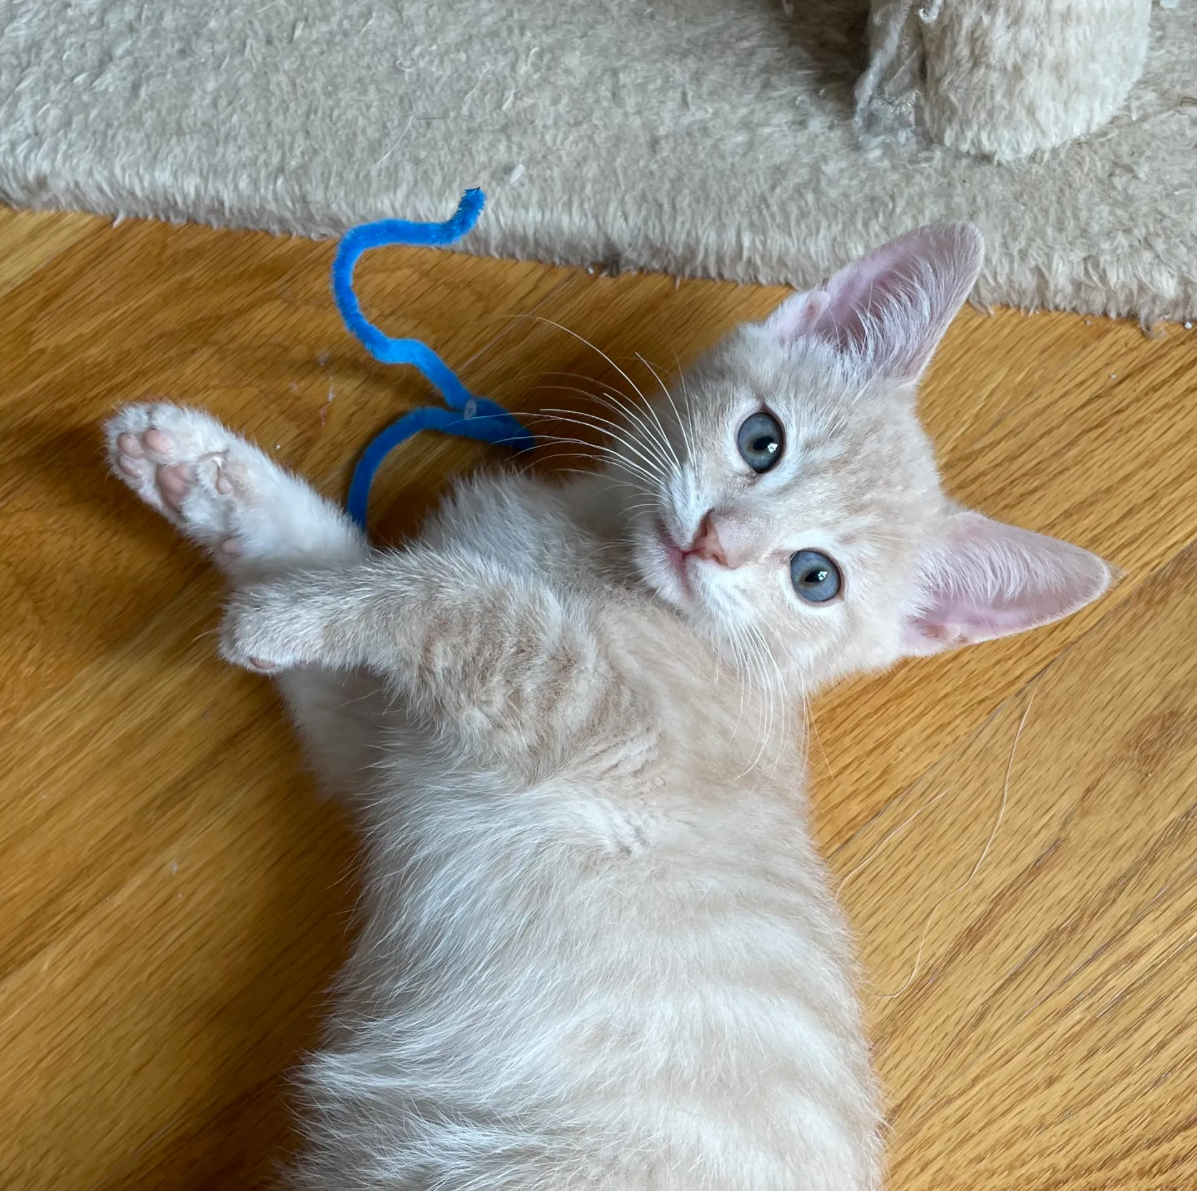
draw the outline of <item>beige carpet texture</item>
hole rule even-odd
[[[1020,162],[999,164],[931,147],[915,135],[903,142],[862,136],[853,125],[853,86],[866,65],[866,0],[0,0],[0,196],[12,204],[174,219],[322,236],[377,217],[444,219],[469,185],[487,190],[490,209],[464,246],[473,252],[807,286],[889,236],[934,219],[967,217],[982,226],[990,249],[976,297],[983,302],[1168,319],[1197,318],[1197,0],[1154,9],[1145,72],[1114,120],[1080,140]]]

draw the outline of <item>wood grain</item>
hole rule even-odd
[[[894,1186],[914,1189],[982,1187],[991,1190],[1188,1187],[1197,1179],[1197,1056],[1192,1018],[1197,936],[1197,654],[1185,647],[1197,615],[1197,548],[1189,546],[930,769],[836,854],[845,901],[861,933],[870,986],[866,998],[882,1073],[891,1090]]]
[[[292,1145],[285,1075],[315,1036],[328,982],[343,956],[354,898],[354,840],[338,808],[315,796],[269,687],[214,660],[220,587],[201,559],[103,472],[97,424],[117,403],[159,394],[205,405],[339,497],[356,451],[377,427],[428,396],[420,379],[371,363],[343,332],[326,294],[332,245],[194,228],[0,211],[0,420],[7,448],[0,462],[0,645],[7,675],[0,706],[0,1185],[17,1188],[247,1188],[267,1183]],[[953,492],[988,512],[1081,542],[1121,565],[1126,575],[1105,601],[1060,626],[847,685],[816,705],[815,815],[861,937],[870,1019],[891,1101],[894,1189],[1154,1191],[1197,1185],[1194,956],[1197,861],[1195,600],[1197,336],[1178,327],[1151,341],[1132,325],[1076,317],[962,312],[926,382],[922,407]],[[648,365],[669,373],[738,320],[766,312],[779,291],[398,250],[373,254],[360,269],[367,308],[393,331],[427,337],[473,387],[521,411],[583,407],[599,387],[656,384]],[[487,449],[425,436],[387,461],[376,502],[377,533],[392,540],[412,528],[451,474],[488,460]],[[1001,826],[972,883],[937,906],[973,869],[994,823],[1015,733],[1030,698]]]

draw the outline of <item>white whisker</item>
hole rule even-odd
[[[918,949],[910,975],[900,988],[894,992],[886,994],[877,994],[880,1000],[896,999],[909,989],[918,975],[927,938],[933,921],[939,909],[950,900],[968,888],[976,877],[995,840],[1004,818],[1008,803],[1010,786],[1017,749],[1034,700],[1034,693],[1032,693],[1019,723],[1009,757],[999,808],[990,833],[982,850],[968,876],[934,903],[929,912],[921,935]]]
[[[576,339],[594,351],[615,369],[641,399],[645,400],[644,396],[630,376],[608,355],[594,344],[576,332],[553,320],[538,315],[528,314],[518,317],[525,317],[553,326]]]
[[[635,440],[623,437],[624,429],[617,423],[597,415],[587,413],[579,414],[568,410],[548,408],[543,413],[580,426],[585,426],[607,435],[632,452],[646,465],[660,471],[663,476],[667,474],[661,461],[642,450]]]

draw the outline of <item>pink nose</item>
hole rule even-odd
[[[715,562],[724,567],[728,566],[728,561],[715,527],[712,511],[708,511],[701,520],[695,537],[689,548],[684,551],[685,555],[696,555],[702,559]]]

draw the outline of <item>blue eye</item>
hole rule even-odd
[[[751,415],[742,423],[737,433],[737,447],[743,459],[753,471],[759,474],[770,470],[780,459],[784,451],[784,432],[778,420],[772,414],[762,411]]]
[[[812,550],[801,550],[793,554],[790,561],[791,580],[796,593],[807,602],[818,603],[828,602],[840,593],[842,581],[840,571],[834,562],[823,553]]]

